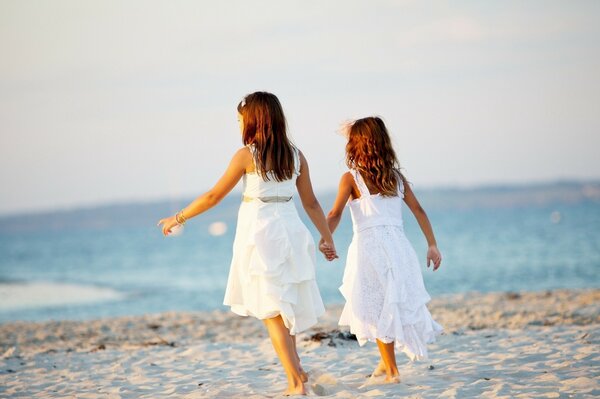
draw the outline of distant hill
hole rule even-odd
[[[559,204],[600,203],[600,182],[581,182],[566,181],[560,182],[520,185],[497,185],[457,188],[414,189],[419,199],[427,211],[451,209],[496,208],[503,208],[533,206],[549,206]],[[147,202],[110,204],[92,207],[5,216],[0,217],[0,233],[46,230],[83,229],[105,229],[113,227],[127,227],[154,226],[159,218],[172,214],[188,203],[192,198],[182,198],[177,200]],[[232,193],[217,207],[206,213],[202,219],[208,223],[219,220],[234,220],[240,203],[240,193]],[[335,198],[335,191],[328,191],[317,194],[326,213]]]
[[[464,188],[440,188],[421,191],[417,194],[422,202],[430,207],[439,208],[505,207],[530,206],[539,206],[555,204],[574,204],[584,202],[600,202],[600,182],[581,182],[565,181],[561,182],[515,185],[495,185]]]

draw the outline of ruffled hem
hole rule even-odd
[[[405,353],[411,361],[426,360],[428,357],[427,344],[436,342],[436,336],[440,335],[443,331],[443,327],[433,320],[426,306],[423,306],[411,314],[406,314],[399,306],[395,306],[395,310],[393,314],[383,313],[379,320],[379,326],[371,325],[366,325],[362,323],[353,315],[348,307],[345,307],[340,318],[339,325],[344,326],[350,326],[350,331],[357,336],[358,344],[362,346],[369,342],[376,342],[377,339],[385,343],[394,342],[397,350]],[[387,319],[392,319],[391,323],[383,323],[389,327],[381,327],[381,321]],[[412,322],[407,323],[408,319]]]
[[[271,318],[280,315],[285,325],[289,330],[291,335],[295,335],[308,329],[318,323],[318,318],[324,314],[325,310],[315,281],[306,281],[286,288],[285,292],[296,291],[295,300],[291,301],[276,297],[270,295],[266,297],[261,297],[260,293],[253,298],[259,300],[260,304],[253,303],[252,299],[247,297],[245,299],[245,303],[239,303],[231,302],[226,299],[224,304],[231,307],[231,311],[241,316],[251,316],[261,320]]]
[[[230,306],[232,311],[238,315],[255,317],[259,319],[266,319],[280,315],[292,335],[305,330],[317,323],[317,319],[325,311],[315,279],[315,247],[313,239],[309,232],[299,219],[293,204],[284,205],[277,209],[277,205],[257,204],[256,213],[235,237],[234,254],[224,304]]]
[[[420,269],[414,250],[406,238],[402,230],[392,226],[381,226],[364,235],[358,233],[350,246],[343,283],[340,290],[346,301],[339,323],[341,325],[350,326],[351,332],[356,335],[360,345],[364,345],[368,341],[374,342],[378,339],[386,343],[395,342],[395,347],[406,354],[412,360],[423,360],[427,358],[427,344],[435,341],[435,337],[443,331],[443,327],[434,321],[426,305],[431,299],[424,286]]]

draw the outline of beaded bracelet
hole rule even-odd
[[[177,223],[177,224],[182,226],[185,225],[185,224],[187,220],[184,216],[182,210],[175,215],[175,219]]]

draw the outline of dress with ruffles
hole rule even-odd
[[[262,320],[280,315],[292,335],[304,331],[317,323],[317,318],[323,314],[325,310],[315,279],[315,244],[312,236],[300,218],[293,200],[286,201],[281,199],[292,197],[296,191],[296,180],[300,173],[300,165],[298,150],[294,148],[295,171],[291,179],[279,182],[273,177],[265,181],[258,172],[246,173],[243,178],[244,197],[251,200],[242,202],[239,211],[235,238],[233,246],[233,254],[224,302],[235,313],[242,316],[252,316]],[[279,201],[266,201],[278,197]],[[248,147],[253,152],[253,146]]]
[[[354,233],[348,252],[341,291],[346,301],[338,324],[350,327],[351,332],[355,334],[361,346],[369,341],[374,342],[378,339],[385,343],[394,342],[397,349],[405,353],[412,361],[427,359],[427,344],[433,342],[443,329],[432,317],[426,306],[431,299],[425,288],[419,263],[414,250],[404,233],[402,214],[403,187],[401,183],[397,196],[384,196],[370,193],[360,173],[355,170],[351,171],[361,195],[358,199],[349,201]]]

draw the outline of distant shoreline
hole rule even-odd
[[[489,206],[497,206],[502,201],[508,201],[508,205],[534,205],[556,203],[563,203],[570,204],[584,202],[600,202],[600,180],[558,180],[551,182],[517,183],[497,184],[485,184],[470,186],[446,186],[414,188],[424,203],[431,202],[434,207],[439,205],[436,198],[443,197],[443,203],[468,197],[471,205],[483,204]],[[112,201],[95,204],[85,204],[44,209],[0,212],[0,233],[4,226],[13,223],[26,223],[36,219],[65,216],[85,217],[91,214],[103,216],[116,215],[120,214],[124,216],[134,207],[138,213],[154,211],[173,211],[186,204],[193,199],[192,195],[166,199],[149,199]],[[241,191],[235,190],[222,201],[226,204],[238,204]],[[328,198],[335,195],[335,189],[325,189],[316,191],[319,198]]]
[[[449,192],[474,193],[496,191],[524,191],[563,188],[579,188],[587,186],[594,187],[596,200],[600,200],[600,178],[598,179],[561,179],[549,181],[490,183],[424,186],[417,187],[416,191],[421,193],[438,192]],[[89,211],[125,207],[135,204],[142,206],[153,206],[159,204],[183,203],[194,199],[193,195],[183,195],[172,198],[134,199],[136,198],[101,202],[97,203],[87,203],[67,205],[46,208],[17,210],[0,210],[0,222],[7,219],[25,216],[39,216],[52,214]],[[337,189],[333,188],[315,189],[317,195],[331,195]],[[241,190],[236,188],[228,197],[241,196]]]

